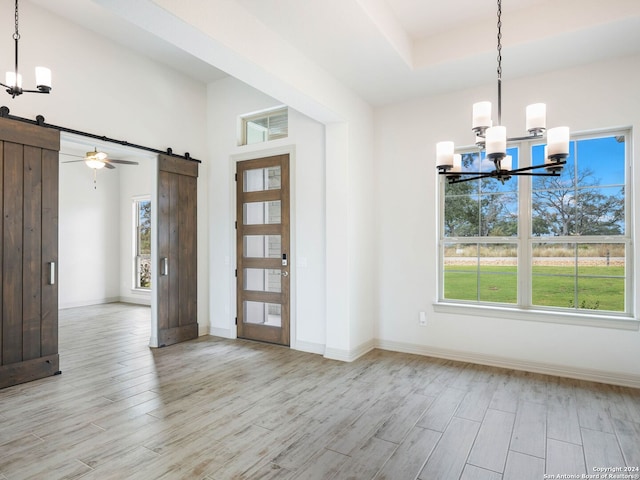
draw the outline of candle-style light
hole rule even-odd
[[[48,94],[51,90],[51,72],[48,68],[39,66],[35,68],[36,82],[36,90],[22,89],[22,76],[19,72],[18,51],[18,45],[20,37],[18,22],[19,17],[18,12],[18,0],[15,0],[15,31],[12,37],[15,45],[15,67],[14,71],[6,72],[5,79],[5,83],[0,83],[13,98],[24,93],[41,93]]]
[[[507,171],[511,171],[512,169],[512,156],[508,155],[506,155],[501,161],[501,166],[500,164],[501,169]]]
[[[507,140],[506,133],[506,127],[502,126],[488,127],[485,134],[486,150],[487,157],[491,159],[500,159],[506,155],[506,144]]]
[[[443,141],[437,143],[437,166],[442,169],[449,170],[453,166],[454,146],[454,142],[450,141]]]
[[[492,126],[491,115],[491,102],[487,101],[473,103],[473,109],[472,130],[478,132],[482,132],[488,128]]]
[[[569,146],[570,134],[569,127],[555,127],[547,131],[547,139],[548,155],[550,159],[566,157],[569,153]]]
[[[477,102],[473,104],[472,115],[472,130],[476,136],[476,145],[486,150],[486,157],[494,162],[495,170],[490,172],[465,172],[460,169],[454,171],[454,159],[455,145],[451,142],[438,142],[436,150],[436,166],[440,173],[447,176],[449,183],[457,183],[482,178],[493,177],[503,182],[513,175],[548,176],[557,176],[565,163],[569,153],[570,132],[568,127],[558,127],[546,130],[546,103],[534,103],[526,107],[526,124],[527,136],[509,138],[501,119],[502,83],[501,4],[501,0],[497,0],[498,14],[497,33],[498,66],[497,70],[498,86],[497,121],[495,127],[492,118],[492,106],[490,101]],[[544,164],[516,169],[512,169],[512,159],[506,155],[508,142],[543,138],[546,131],[548,148],[545,148],[545,159]],[[532,173],[531,170],[545,168],[544,173]]]

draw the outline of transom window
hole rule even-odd
[[[246,115],[240,117],[242,130],[240,142],[241,145],[248,145],[288,137],[288,111],[287,107],[278,107],[278,108]]]
[[[633,275],[631,270],[630,185],[628,170],[630,151],[628,130],[591,135],[574,136],[570,144],[570,155],[559,177],[515,176],[503,184],[491,178],[448,185],[442,178],[441,200],[440,249],[441,266],[440,300],[449,302],[504,305],[513,307],[557,310],[632,316]],[[507,153],[513,157],[513,169],[543,162],[544,145],[534,141],[523,141],[510,147]],[[494,169],[479,151],[462,151],[462,167],[470,172]]]

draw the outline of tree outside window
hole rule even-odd
[[[549,177],[533,176],[514,177],[502,184],[494,179],[483,179],[449,185],[443,181],[444,193],[443,220],[441,226],[441,251],[444,272],[440,299],[465,302],[509,304],[526,308],[531,306],[585,311],[598,310],[630,314],[631,273],[627,260],[632,242],[626,220],[630,217],[626,200],[627,179],[628,131],[611,134],[593,135],[574,138],[570,146],[570,155],[560,176]],[[543,145],[524,140],[507,151],[513,158],[513,167],[543,163]],[[483,171],[492,167],[479,152],[466,152],[462,157],[463,171]]]
[[[134,201],[135,221],[135,288],[144,289],[151,289],[151,203],[149,199],[139,199]]]

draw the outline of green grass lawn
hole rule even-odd
[[[579,267],[577,283],[573,267],[548,266],[533,267],[533,305],[570,308],[575,308],[575,288],[578,292],[577,308],[616,311],[624,311],[624,267]],[[515,266],[482,266],[478,274],[474,266],[450,266],[445,268],[445,298],[452,299],[517,304],[517,272]]]

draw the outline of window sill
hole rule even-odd
[[[608,315],[599,315],[567,313],[550,310],[533,309],[529,310],[515,307],[497,306],[475,305],[459,303],[435,302],[433,305],[434,311],[440,313],[482,316],[494,318],[502,318],[511,320],[530,321],[561,324],[636,331],[640,330],[640,320],[630,317],[623,317]]]
[[[142,295],[150,295],[151,291],[151,289],[139,288],[132,288],[131,291],[132,293]]]

